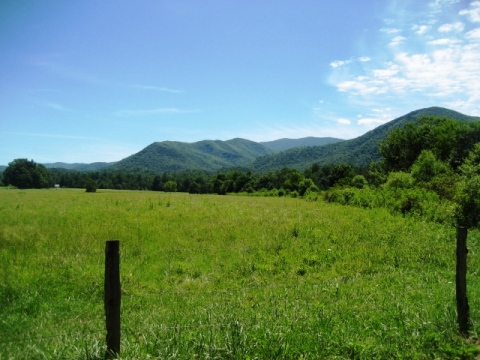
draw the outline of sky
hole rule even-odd
[[[163,0],[38,0],[1,0],[0,5],[0,166],[19,158],[32,159],[38,163],[64,162],[83,163],[118,161],[157,141],[194,142],[204,140],[227,140],[239,137],[259,142],[287,138],[318,137],[355,138],[382,124],[415,110],[432,106],[441,106],[472,116],[480,116],[480,1],[440,0]]]

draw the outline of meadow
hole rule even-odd
[[[0,188],[0,359],[99,359],[105,356],[105,319],[103,303],[103,284],[105,240],[120,239],[122,298],[122,359],[394,359],[471,359],[478,355],[477,337],[480,317],[479,232],[469,232],[468,281],[472,334],[468,339],[459,335],[456,322],[455,287],[455,228],[392,214],[385,209],[364,209],[317,201],[280,197],[221,196],[156,192],[99,190],[95,194],[73,189],[24,190]]]

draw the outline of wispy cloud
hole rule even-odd
[[[339,125],[351,125],[351,121],[348,119],[344,118],[340,118],[336,120]]]
[[[346,60],[337,60],[330,63],[330,66],[334,68],[336,68],[353,63],[354,62],[367,62],[371,61],[370,57],[366,56],[364,56],[360,57]]]
[[[17,136],[29,137],[46,138],[67,139],[88,140],[101,140],[100,138],[92,137],[79,136],[75,135],[61,134],[38,133],[21,132],[2,132],[3,134]]]
[[[394,116],[391,111],[391,108],[387,108],[379,109],[376,108],[364,116],[359,114],[357,124],[364,126],[370,129],[385,123],[393,119]]]
[[[411,29],[417,34],[419,35],[423,35],[424,34],[428,31],[429,27],[426,25],[420,25],[414,24]]]
[[[155,109],[132,109],[120,110],[116,112],[116,116],[123,117],[129,117],[148,116],[166,114],[182,114],[197,113],[201,111],[198,109],[188,110],[190,109],[167,108],[157,108]]]
[[[163,87],[146,85],[135,85],[132,87],[141,90],[154,91],[165,92],[175,94],[180,94],[185,92],[183,90],[173,89],[167,87]]]
[[[438,29],[439,32],[441,32],[445,33],[454,31],[459,32],[463,31],[465,27],[463,23],[459,22],[454,22],[456,23],[445,24],[441,25]]]
[[[474,1],[470,4],[469,9],[464,9],[459,12],[460,15],[465,16],[472,22],[480,22],[480,1]]]
[[[62,112],[68,112],[72,111],[72,110],[60,104],[52,102],[41,102],[41,105],[54,110]]]
[[[425,103],[449,107],[468,114],[475,115],[480,114],[480,28],[477,23],[480,19],[480,1],[473,1],[468,8],[457,13],[452,12],[450,5],[457,1],[436,1],[431,3],[430,9],[435,11],[435,18],[444,20],[436,28],[437,32],[418,37],[428,31],[427,25],[409,23],[404,17],[399,22],[403,24],[402,35],[380,29],[382,41],[391,46],[379,54],[368,54],[371,59],[382,59],[382,62],[374,61],[359,69],[352,67],[342,72],[335,70],[340,66],[349,66],[350,60],[336,60],[337,66],[330,64],[334,70],[330,80],[339,92],[348,94],[350,101],[362,102],[370,104],[393,104],[401,102],[414,104]],[[358,124],[380,123],[384,118],[366,116],[359,120]],[[459,14],[464,15],[467,22],[458,21]],[[397,29],[394,19],[390,26]],[[413,14],[411,21],[415,23],[417,19]]]
[[[401,32],[401,30],[396,28],[381,28],[380,31],[387,34],[395,34]]]
[[[388,45],[391,46],[398,46],[402,44],[403,44],[406,39],[405,37],[401,36],[397,36],[393,38]]]

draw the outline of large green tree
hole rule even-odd
[[[36,163],[32,160],[22,159],[16,159],[9,163],[3,174],[3,181],[5,185],[12,185],[21,189],[34,188],[46,188],[52,186],[52,177],[50,171],[45,166]]]
[[[408,172],[423,150],[430,150],[436,158],[442,162],[449,164],[454,170],[460,166],[473,148],[474,144],[480,142],[480,122],[459,121],[454,119],[433,117],[425,117],[420,119],[417,123],[408,123],[403,127],[392,130],[384,141],[380,143],[379,151],[383,159],[383,166],[387,172],[394,171],[404,171]]]

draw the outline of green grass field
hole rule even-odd
[[[468,359],[477,356],[477,335],[480,319],[479,232],[469,232],[468,286],[473,335],[467,340],[457,334],[455,292],[455,229],[389,214],[385,209],[369,210],[290,198],[173,194],[146,192],[100,190],[96,193],[86,193],[82,190],[19,190],[2,188],[0,192],[0,359],[103,359],[105,348],[105,325],[103,302],[103,284],[105,240],[120,239],[122,296],[122,359],[216,359]]]

